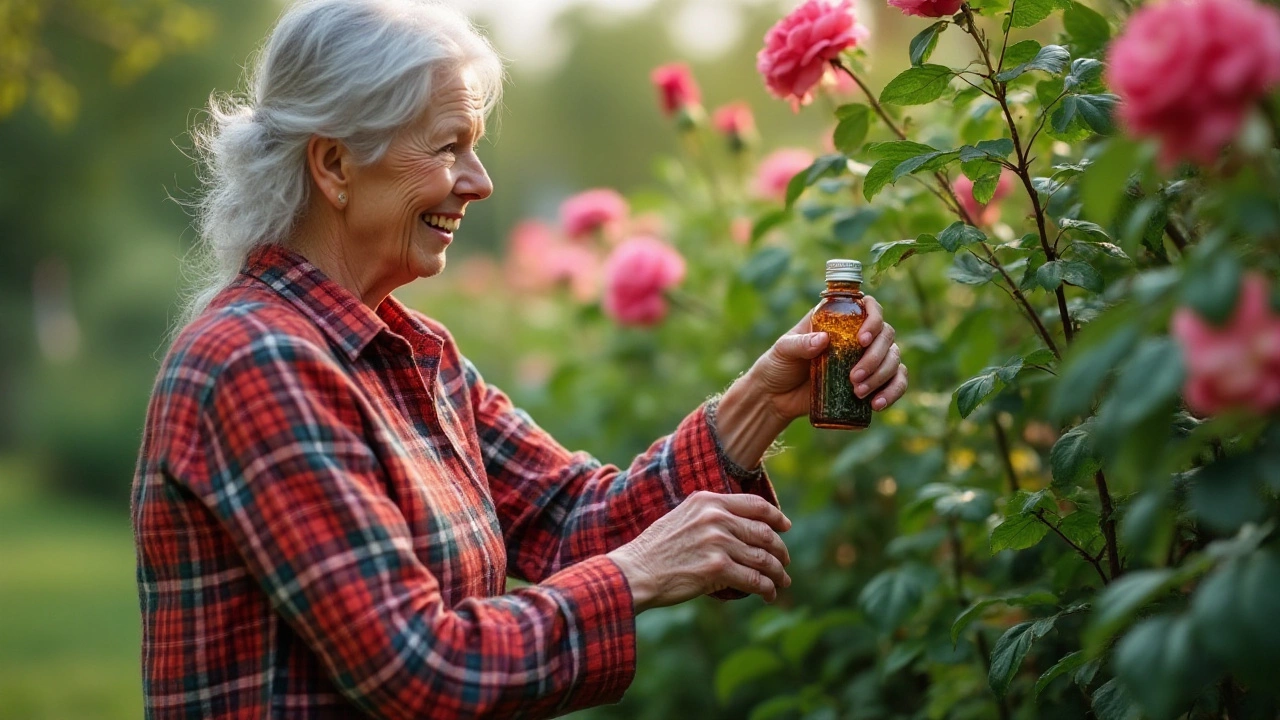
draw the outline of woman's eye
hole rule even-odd
[[[447,153],[451,154],[455,152],[457,148],[457,143],[450,143],[442,148],[441,151]]]

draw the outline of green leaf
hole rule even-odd
[[[942,20],[931,25],[916,35],[910,42],[909,48],[911,65],[919,66],[927,62],[936,47],[940,34],[952,23]]]
[[[973,188],[972,192],[976,201],[983,204],[989,203],[994,197],[996,191],[999,185],[1000,174],[983,177],[974,180]]]
[[[825,177],[839,175],[847,170],[848,158],[840,153],[819,156],[806,170],[795,175],[788,184],[786,199],[786,208],[790,209],[805,189]]]
[[[1101,77],[1104,67],[1101,61],[1091,58],[1079,58],[1071,62],[1071,70],[1063,82],[1063,89],[1069,91],[1076,91],[1083,88],[1097,87],[1097,82]]]
[[[839,107],[836,112],[839,122],[834,132],[833,139],[836,148],[847,155],[854,155],[862,145],[868,132],[870,120],[870,108],[860,104],[850,104]]]
[[[1137,164],[1138,144],[1123,138],[1114,138],[1107,141],[1105,148],[1096,156],[1079,180],[1079,194],[1084,207],[1084,214],[1109,227],[1120,205],[1131,170]]]
[[[1055,260],[1046,263],[1037,270],[1036,275],[1037,282],[1046,290],[1054,291],[1064,282],[1081,287],[1092,292],[1101,292],[1103,288],[1101,277],[1094,268],[1087,263],[1080,261]]]
[[[1102,465],[1096,455],[1095,444],[1092,434],[1095,424],[1089,421],[1074,428],[1060,437],[1050,451],[1050,463],[1054,487],[1065,487],[1082,484],[1089,480]]]
[[[882,216],[883,212],[880,208],[872,207],[860,207],[840,212],[833,224],[832,231],[833,235],[842,242],[853,244],[859,242],[871,226]]]
[[[1073,651],[1062,658],[1040,676],[1035,685],[1035,693],[1038,698],[1047,687],[1058,677],[1071,672],[1088,662],[1088,657],[1083,651]]]
[[[981,285],[991,281],[996,276],[997,272],[994,268],[982,262],[970,253],[958,253],[955,257],[952,267],[947,270],[947,277],[959,283],[973,285]]]
[[[1197,313],[1216,325],[1222,326],[1231,315],[1237,303],[1240,292],[1243,271],[1240,261],[1228,251],[1221,251],[1216,253],[1198,268],[1195,281],[1186,285],[1183,294],[1183,302],[1190,305]]]
[[[991,660],[989,674],[989,684],[996,696],[1003,699],[1012,681],[1035,640],[1044,636],[1052,629],[1054,617],[1043,620],[1023,622],[1010,628],[998,639],[991,653]]]
[[[1111,38],[1111,29],[1105,17],[1088,7],[1078,2],[1073,2],[1066,10],[1063,17],[1064,27],[1070,38],[1073,47],[1077,54],[1088,54],[1103,49]]]
[[[1016,357],[1003,366],[986,367],[981,373],[960,385],[955,392],[957,407],[962,418],[966,418],[979,406],[1013,379],[1022,368],[1022,358]]]
[[[1118,679],[1112,679],[1097,689],[1091,699],[1092,708],[1097,720],[1141,720],[1141,711],[1127,690]]]
[[[1012,606],[1056,605],[1059,599],[1052,593],[1045,591],[1033,591],[1027,593],[987,597],[979,598],[958,616],[954,622],[951,631],[951,638],[954,646],[958,641],[959,636],[967,627],[980,618],[983,612],[992,605],[1000,603]]]
[[[1003,159],[1013,152],[1014,148],[1012,140],[1008,138],[1000,138],[992,140],[983,140],[973,145],[965,145],[960,150],[960,159],[965,162],[983,159],[993,159],[998,160]],[[974,180],[974,176],[966,173],[967,176]]]
[[[1212,671],[1196,635],[1194,623],[1186,616],[1177,617],[1165,614],[1146,619],[1136,624],[1116,646],[1114,663],[1117,676],[1147,713],[1158,718],[1174,717],[1187,707],[1199,693],[1204,685],[1213,678]]]
[[[1057,386],[1052,407],[1052,415],[1058,419],[1087,412],[1097,391],[1108,378],[1113,370],[1138,342],[1140,332],[1133,324],[1126,322],[1117,326],[1117,322],[1127,320],[1126,316],[1112,314],[1090,324],[1081,332],[1071,350]]]
[[[986,241],[987,237],[981,230],[973,226],[957,221],[942,231],[937,237],[938,243],[949,252],[954,252],[965,246]]]
[[[782,695],[773,697],[755,706],[748,717],[748,720],[782,720],[796,715],[803,706],[803,700],[797,695]]]
[[[1259,492],[1259,484],[1254,473],[1256,469],[1247,457],[1229,457],[1211,464],[1203,468],[1193,476],[1188,495],[1188,503],[1194,515],[1204,526],[1221,533],[1233,533],[1246,523],[1261,521],[1266,514],[1264,501]]]
[[[909,239],[873,245],[871,249],[874,267],[877,273],[896,266],[903,260],[917,254],[924,254],[942,251],[942,247],[933,235],[925,234],[913,240]]]
[[[1165,568],[1132,571],[1113,581],[1099,593],[1094,605],[1095,609],[1084,635],[1085,650],[1095,656],[1115,634],[1126,625],[1137,612],[1152,601],[1168,592],[1178,579],[1172,570]]]
[[[1041,44],[1034,40],[1024,40],[1010,46],[1006,49],[1003,61],[1003,67],[1012,67],[1029,61],[1035,57],[1039,52],[1041,48]]]
[[[1100,135],[1114,135],[1115,129],[1113,115],[1119,100],[1118,96],[1111,94],[1090,94],[1086,95],[1069,96],[1063,100],[1074,100],[1076,107],[1076,111],[1092,131]]]
[[[1002,71],[995,76],[996,82],[1008,82],[1032,70],[1040,70],[1055,76],[1061,74],[1066,68],[1070,60],[1070,55],[1066,49],[1057,45],[1046,45],[1041,48],[1035,57],[1010,69]]]
[[[1229,665],[1233,672],[1247,679],[1257,678],[1258,682],[1266,683],[1265,674],[1280,665],[1280,624],[1275,621],[1280,615],[1280,556],[1274,548],[1251,552],[1222,564],[1206,577],[1197,589],[1191,601],[1190,613],[1198,632],[1199,639],[1209,655]]]
[[[1182,352],[1174,341],[1167,337],[1145,338],[1126,361],[1109,396],[1099,411],[1099,426],[1104,434],[1123,433],[1158,410],[1169,405],[1179,394],[1185,375]]]
[[[1040,542],[1045,537],[1049,530],[1048,526],[1034,515],[1018,515],[1008,518],[993,530],[990,539],[990,550],[993,555],[1004,550],[1022,550],[1032,547]]]
[[[863,182],[863,191],[865,199],[869,201],[892,179],[894,171],[903,161],[921,155],[938,152],[937,148],[909,141],[894,141],[896,142],[873,143],[867,146],[868,154],[879,159],[868,172]]]
[[[929,103],[941,97],[948,88],[954,72],[946,66],[927,64],[912,67],[897,76],[886,85],[879,99],[881,103],[900,105],[916,105]]]
[[[1027,28],[1037,24],[1049,16],[1053,11],[1063,6],[1056,0],[1017,0],[1010,15],[1010,25],[1015,28]]]
[[[1061,520],[1058,526],[1059,532],[1088,552],[1096,552],[1098,542],[1102,539],[1099,516],[1090,510],[1078,509]]]
[[[787,270],[791,261],[791,251],[785,247],[777,246],[771,246],[760,249],[745,263],[739,271],[739,276],[744,280],[760,290],[766,290],[777,282]]]
[[[1106,232],[1101,226],[1095,223],[1079,220],[1067,218],[1061,218],[1058,222],[1059,227],[1068,232],[1077,235],[1082,235],[1094,241],[1107,242],[1111,240],[1110,236]]]
[[[1070,248],[1076,253],[1084,257],[1095,258],[1102,256],[1110,258],[1132,262],[1130,257],[1118,246],[1109,242],[1093,242],[1081,240],[1073,240]]]
[[[958,158],[960,153],[957,149],[950,151],[938,151],[914,157],[900,163],[893,171],[892,179],[893,183],[907,175],[922,171],[935,171],[941,169]]]
[[[896,628],[917,609],[926,591],[936,584],[936,575],[932,569],[917,564],[911,564],[884,571],[873,578],[863,589],[859,597],[859,606],[874,625],[884,631],[890,631]]]
[[[748,647],[736,651],[721,662],[716,671],[715,684],[717,696],[721,704],[726,704],[737,689],[754,681],[767,677],[783,668],[785,663],[773,652],[764,648]]]
[[[767,213],[756,221],[752,229],[751,236],[751,243],[754,244],[770,230],[788,220],[791,216],[791,212],[785,209],[780,209]]]

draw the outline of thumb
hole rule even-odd
[[[775,344],[775,350],[782,359],[803,360],[809,360],[817,356],[828,346],[828,336],[826,332],[818,332],[783,335]]]

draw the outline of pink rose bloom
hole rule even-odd
[[[726,135],[737,137],[753,135],[756,131],[753,115],[750,107],[746,102],[738,101],[721,106],[713,114],[713,126],[720,132]]]
[[[952,183],[954,191],[961,205],[972,220],[979,226],[988,226],[994,224],[999,218],[1001,213],[999,202],[1013,190],[1015,174],[1005,168],[1001,174],[991,201],[987,204],[978,203],[973,192],[974,183],[966,176],[961,173]]]
[[[574,297],[581,301],[592,300],[598,291],[599,260],[594,252],[586,245],[568,242],[558,236],[550,226],[540,220],[524,220],[513,228],[509,241],[506,268],[507,281],[515,288],[526,291],[543,292],[560,285],[568,285]]]
[[[1235,137],[1250,106],[1280,82],[1280,11],[1252,0],[1172,0],[1143,7],[1133,14],[1122,35],[1113,42],[1108,56],[1106,82],[1123,99],[1118,111],[1121,122],[1133,135],[1159,138],[1161,163],[1167,168],[1183,158],[1210,165],[1222,148]]]
[[[808,0],[771,28],[765,35],[765,47],[757,54],[757,68],[764,78],[767,89],[776,97],[790,101],[793,111],[812,101],[814,87],[822,78],[829,62],[845,50],[856,46],[868,37],[868,30],[856,21],[851,0],[841,0],[837,5],[821,0]]]
[[[1245,277],[1233,316],[1224,327],[1215,327],[1186,307],[1179,308],[1172,318],[1171,333],[1182,345],[1188,373],[1183,393],[1188,407],[1198,415],[1212,415],[1233,407],[1245,407],[1264,414],[1280,406],[1280,316],[1271,310],[1267,280],[1259,274],[1250,272]]]
[[[785,148],[773,152],[762,160],[757,170],[753,188],[756,195],[762,198],[780,201],[785,201],[787,185],[796,174],[808,168],[814,161],[813,155],[806,150],[795,148]]]
[[[617,191],[605,187],[582,192],[565,200],[560,207],[560,216],[564,231],[573,240],[586,238],[598,230],[608,231],[616,228],[628,215],[629,207],[626,201]]]
[[[561,242],[551,227],[539,220],[525,220],[520,222],[512,229],[508,242],[508,249],[506,259],[506,274],[509,282],[519,289],[536,291],[545,290],[555,283],[547,267],[547,258],[553,248]]]
[[[660,93],[660,102],[664,113],[670,117],[689,105],[699,104],[701,100],[700,90],[687,65],[680,63],[674,63],[655,68],[651,74],[651,81]]]
[[[668,308],[664,291],[680,282],[684,276],[686,268],[683,258],[674,248],[655,238],[648,236],[637,236],[626,241],[617,247],[606,262],[604,270],[605,288],[603,307],[606,314],[620,324],[647,326],[656,324],[664,318]]]
[[[964,0],[888,0],[889,5],[899,8],[905,15],[936,18],[952,16],[958,12]]]
[[[587,302],[597,297],[599,290],[600,261],[595,252],[589,247],[581,244],[562,242],[552,247],[545,261],[546,270],[555,285],[567,285],[574,299],[580,302]]]
[[[730,224],[730,235],[732,239],[736,244],[744,246],[749,244],[753,228],[753,224],[750,218],[744,217],[734,217]]]

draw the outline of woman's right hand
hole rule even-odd
[[[673,510],[652,524],[632,541],[607,555],[620,567],[630,584],[637,613],[652,608],[674,605],[699,596],[730,588],[762,596],[769,604],[776,600],[778,588],[789,587],[791,580],[784,568],[790,561],[789,553],[778,533],[789,529],[792,523],[779,509],[760,497],[752,494],[723,494],[701,491],[691,495]]]

